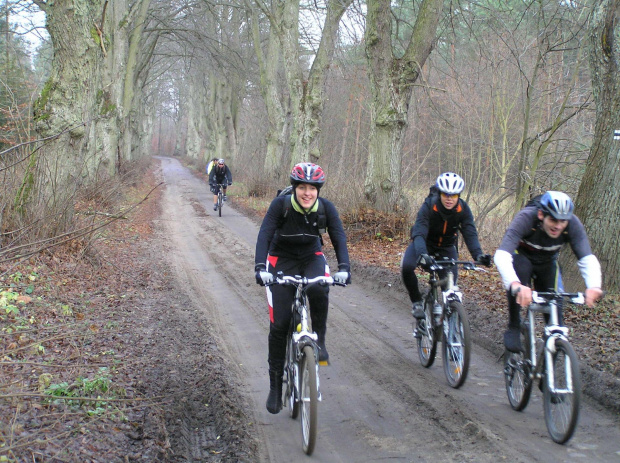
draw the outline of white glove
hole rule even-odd
[[[266,271],[260,271],[259,273],[261,280],[262,278],[263,285],[267,285],[272,283],[273,281],[273,275],[270,273]]]
[[[335,283],[340,284],[346,284],[350,277],[350,273],[346,271],[339,271],[333,275],[333,279]]]

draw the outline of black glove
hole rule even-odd
[[[418,260],[418,265],[419,265],[424,268],[424,269],[429,270],[431,266],[435,265],[436,263],[434,258],[426,254],[421,254]]]
[[[265,270],[267,269],[264,264],[257,264],[255,267],[255,273],[256,283],[262,286],[266,285],[273,282],[273,275]]]
[[[228,186],[231,186],[232,185],[232,181],[230,182],[228,182]]]
[[[487,267],[491,267],[491,255],[487,254],[481,254],[477,256],[475,260],[482,265],[486,266]]]

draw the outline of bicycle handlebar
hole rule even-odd
[[[572,303],[577,304],[585,304],[585,299],[584,294],[580,292],[573,293],[563,292],[542,292],[532,291],[532,302],[539,304],[543,304],[548,302],[552,300],[559,300],[565,298],[570,299]]]
[[[313,284],[326,285],[331,285],[346,286],[346,284],[339,283],[335,281],[331,276],[318,276],[313,278],[309,278],[298,276],[284,276],[276,275],[276,276],[272,284],[288,285],[295,284],[300,284],[304,286],[308,286]]]
[[[445,259],[443,260],[435,260],[435,264],[430,266],[429,270],[434,271],[442,270],[446,267],[451,267],[459,265],[462,265],[465,270],[473,270],[486,272],[488,271],[476,265],[483,265],[479,262],[475,261],[461,261],[450,259]]]

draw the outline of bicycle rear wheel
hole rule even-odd
[[[470,328],[467,315],[460,301],[449,301],[443,323],[443,332],[442,349],[444,372],[449,385],[454,388],[458,388],[463,385],[467,377],[470,360],[471,346],[471,339]]]
[[[308,455],[312,455],[316,442],[317,431],[318,425],[318,388],[316,362],[314,351],[311,346],[305,346],[302,351],[301,370],[300,392],[301,412],[302,443],[304,452]]]
[[[432,324],[432,309],[433,305],[432,301],[426,300],[424,305],[425,317],[426,318],[417,320],[417,325],[416,329],[418,337],[417,338],[418,352],[421,364],[427,368],[431,367],[435,360],[437,348],[437,336]]]
[[[521,339],[524,352],[516,353],[505,351],[505,360],[504,373],[506,389],[509,402],[512,408],[517,411],[522,411],[528,405],[531,393],[533,383],[530,375],[531,369],[530,360],[530,345],[528,324],[524,323],[521,328]]]
[[[572,436],[576,427],[579,415],[581,396],[581,383],[577,356],[569,342],[564,339],[555,339],[555,351],[551,365],[547,365],[545,379],[543,386],[543,401],[545,420],[549,434],[555,443],[562,444],[569,440]],[[549,372],[553,372],[553,384],[549,384]]]

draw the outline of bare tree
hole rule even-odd
[[[372,105],[372,120],[368,161],[365,185],[365,195],[370,204],[379,210],[388,211],[401,207],[401,165],[403,135],[407,127],[409,106],[413,85],[417,80],[425,63],[437,40],[436,34],[443,4],[443,0],[424,0],[421,4],[407,45],[402,56],[396,58],[392,41],[393,37],[392,24],[393,17],[390,0],[369,0],[365,38],[373,100]]]
[[[617,230],[620,219],[620,171],[618,167],[618,154],[620,150],[620,40],[620,0],[601,0],[591,11],[589,27],[589,50],[594,99],[596,104],[596,120],[594,138],[584,174],[576,199],[576,213],[583,222],[588,232],[595,253],[601,261],[607,291],[617,292],[620,288],[620,240]],[[567,277],[569,284],[577,279]],[[565,262],[568,256],[563,256]]]

